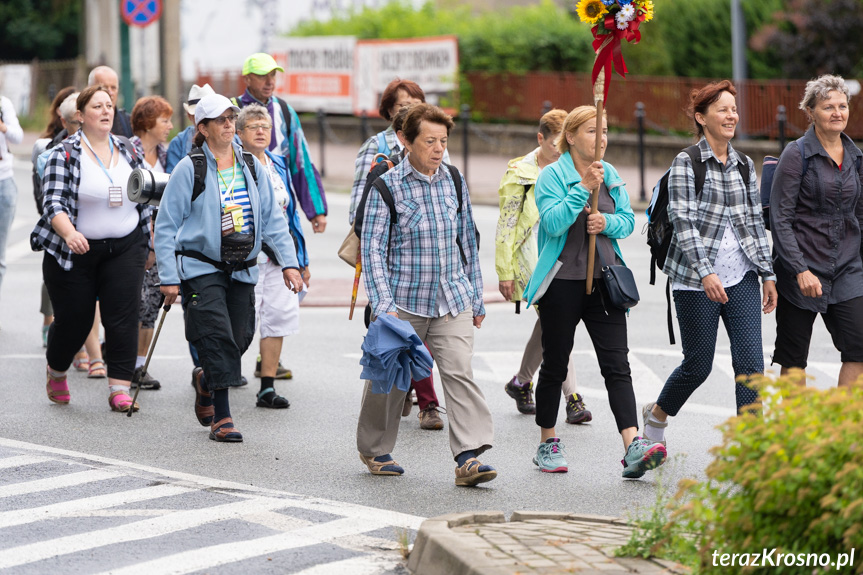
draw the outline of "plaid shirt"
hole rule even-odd
[[[80,131],[65,140],[72,144],[72,150],[67,164],[64,148],[61,144],[55,147],[49,157],[43,174],[42,185],[44,196],[43,203],[44,213],[31,233],[30,242],[32,251],[45,250],[55,258],[60,266],[66,271],[72,270],[72,253],[64,239],[55,232],[50,222],[59,213],[66,213],[72,224],[76,226],[78,210],[78,190],[81,172],[81,140]],[[112,135],[113,143],[129,163],[133,169],[141,166],[141,162],[136,152],[127,148],[125,144]],[[140,216],[140,228],[149,242],[150,216],[151,212],[149,206],[140,204],[136,206]],[[121,185],[125,189],[125,181]]]
[[[365,209],[361,240],[361,259],[365,273],[364,285],[376,317],[394,311],[397,307],[422,317],[436,317],[440,316],[437,298],[440,292],[452,315],[470,310],[473,316],[484,315],[483,288],[473,216],[466,183],[462,176],[463,202],[462,212],[458,215],[457,194],[451,173],[442,165],[431,178],[421,175],[412,167],[408,157],[382,177],[393,195],[398,221],[391,226],[389,208],[374,188],[369,195]],[[460,237],[468,263],[464,266],[455,240]]]
[[[729,143],[727,160],[724,166],[717,160],[705,138],[698,143],[701,153],[700,161],[705,162],[707,168],[704,186],[699,196],[695,194],[694,172],[688,155],[682,151],[672,163],[668,185],[669,195],[668,214],[674,230],[670,246],[663,270],[673,282],[679,282],[689,287],[702,288],[701,279],[715,272],[713,267],[726,225],[729,217],[736,237],[743,251],[756,267],[763,281],[775,281],[769,244],[764,226],[760,197],[753,161],[747,157],[750,175],[749,190],[745,187],[737,166],[737,154]]]
[[[160,143],[156,145],[157,159],[162,168],[167,171],[167,150],[168,146],[164,143]],[[134,136],[129,140],[133,143],[140,158],[144,158],[145,152],[141,139],[137,136]]]
[[[358,207],[368,174],[372,166],[372,162],[375,155],[379,153],[379,133],[366,140],[358,152],[355,162],[355,176],[351,191],[349,215],[349,223],[353,224],[355,217],[355,213]],[[390,150],[389,156],[401,150],[401,145],[392,127],[390,125],[383,133]]]

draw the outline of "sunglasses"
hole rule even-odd
[[[212,119],[211,121],[220,126],[224,125],[225,123],[229,121],[233,124],[235,123],[238,117],[235,113],[234,115],[224,116],[220,116]]]

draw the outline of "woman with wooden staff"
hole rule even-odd
[[[604,303],[607,298],[602,280],[589,294],[585,292],[587,281],[601,277],[598,268],[588,277],[589,239],[593,238],[605,262],[622,264],[622,256],[617,241],[630,235],[634,227],[634,216],[624,183],[611,164],[593,158],[603,156],[607,143],[607,123],[594,106],[581,106],[569,112],[558,145],[562,157],[541,172],[536,185],[536,201],[540,214],[538,237],[539,260],[525,291],[525,300],[538,306],[542,332],[543,356],[536,393],[536,422],[541,429],[541,441],[533,461],[543,472],[567,472],[563,446],[555,430],[561,394],[561,385],[566,376],[576,326],[583,321],[592,340],[608,393],[610,405],[625,448],[623,478],[637,478],[664,462],[666,455],[664,446],[637,437],[638,421],[628,356],[626,311]],[[598,189],[596,209],[587,208],[588,196],[593,189]],[[601,119],[601,131],[596,129],[598,115]]]

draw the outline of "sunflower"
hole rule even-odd
[[[577,13],[581,21],[593,25],[598,23],[608,11],[602,0],[579,0],[576,6]]]
[[[645,18],[645,22],[652,20],[654,13],[654,5],[652,0],[638,0],[637,3],[638,11],[644,14]]]

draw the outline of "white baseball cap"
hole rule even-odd
[[[233,109],[236,113],[240,113],[240,108],[232,104],[230,100],[224,96],[215,93],[203,97],[196,105],[195,114],[195,121],[196,125],[205,119],[211,119],[216,118],[229,109]]]
[[[183,103],[183,106],[187,113],[194,116],[197,103],[205,96],[216,93],[208,83],[203,86],[193,85],[190,90],[187,102]]]

